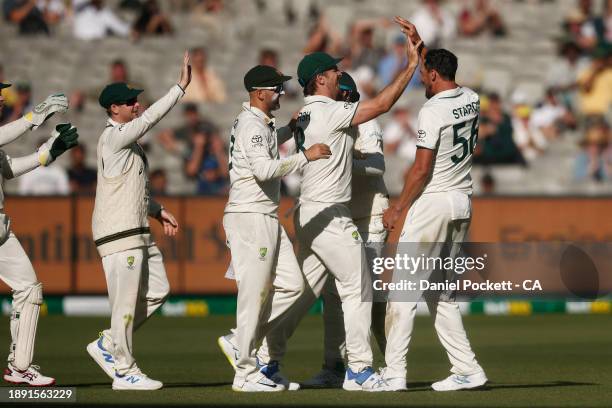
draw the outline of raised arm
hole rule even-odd
[[[40,166],[47,166],[53,162],[57,157],[78,144],[78,136],[77,129],[69,123],[57,125],[50,138],[35,152],[29,155],[21,157],[13,158],[7,155],[4,151],[0,150],[0,169],[4,178],[9,179],[19,176],[35,169]]]
[[[394,80],[377,95],[372,99],[361,102],[351,123],[354,126],[364,123],[379,116],[384,113],[389,111],[402,94],[410,81],[418,65],[419,59],[417,49],[421,44],[414,45],[411,41],[407,41],[406,44],[408,60],[407,66],[401,71]],[[396,17],[394,21],[402,26],[402,30],[408,37],[407,27],[402,23],[403,19]]]
[[[68,101],[65,95],[61,94],[54,94],[49,96],[41,103],[36,106],[33,111],[26,114],[19,119],[0,127],[0,146],[10,143],[24,134],[29,130],[36,129],[52,116],[56,113],[63,113],[67,111],[68,107]]]
[[[189,64],[190,59],[188,52],[185,52],[180,77],[178,83],[171,88],[166,95],[153,104],[139,117],[127,123],[120,125],[119,132],[115,133],[115,137],[107,141],[113,152],[117,152],[136,141],[141,137],[164,117],[176,104],[184,94],[187,87],[191,80],[191,67]]]

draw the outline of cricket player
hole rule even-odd
[[[371,270],[373,258],[380,257],[388,233],[382,223],[383,212],[388,208],[388,194],[383,177],[385,170],[382,131],[375,118],[358,126],[358,134],[354,147],[352,190],[352,196],[349,206],[352,218],[364,242],[368,266]],[[324,362],[322,370],[311,379],[303,383],[304,386],[314,388],[340,388],[343,383],[345,372],[344,360],[346,355],[345,336],[341,303],[333,276],[329,276],[322,291],[324,330]],[[373,302],[372,307],[372,331],[380,350],[384,355],[386,345],[385,332],[385,320],[386,302]],[[347,73],[343,72],[339,82],[340,94],[339,100],[354,103],[359,102],[360,96],[353,78]]]
[[[99,98],[99,103],[106,111],[109,118],[97,145],[98,175],[95,202],[92,221],[93,238],[101,258],[108,288],[111,311],[111,328],[102,332],[99,338],[87,346],[88,353],[113,381],[112,386],[113,390],[153,390],[161,388],[163,384],[146,376],[138,367],[133,356],[132,341],[133,331],[139,327],[163,304],[169,293],[169,285],[161,254],[151,235],[147,216],[154,217],[163,225],[165,235],[174,236],[179,228],[173,215],[150,197],[147,172],[149,167],[145,152],[137,141],[168,113],[183,96],[191,78],[188,53],[186,51],[178,84],[173,86],[166,95],[153,104],[139,118],[137,97],[143,90],[130,88],[124,83],[114,83],[105,87]]]
[[[11,288],[13,297],[10,324],[11,342],[8,359],[8,364],[3,377],[5,381],[16,384],[26,384],[32,386],[49,386],[55,384],[55,379],[41,374],[38,366],[32,365],[37,324],[40,308],[43,302],[42,285],[38,280],[32,265],[25,252],[10,227],[10,219],[4,212],[4,195],[0,188],[0,278]],[[50,138],[33,153],[27,156],[10,158],[4,151],[0,149],[0,186],[3,179],[10,179],[26,173],[40,166],[48,166],[60,155],[77,144],[78,135],[77,129],[68,124],[61,124],[56,126]],[[68,108],[68,100],[62,93],[50,96],[22,118],[0,127],[0,146],[10,143],[30,130],[36,129],[55,113],[65,113]],[[4,100],[0,93],[0,115],[4,106]],[[11,86],[10,84],[0,83],[0,90]]]
[[[317,144],[283,159],[279,158],[278,146],[293,136],[289,126],[277,129],[272,112],[280,108],[280,98],[283,93],[283,83],[292,78],[269,66],[258,65],[247,72],[244,78],[244,85],[249,94],[249,102],[245,102],[232,128],[229,151],[229,159],[231,187],[223,221],[229,248],[231,252],[231,264],[238,287],[236,337],[226,336],[219,338],[219,345],[236,369],[232,389],[241,392],[268,392],[281,391],[291,387],[291,383],[280,374],[277,362],[269,361],[263,364],[257,361],[255,352],[260,341],[273,326],[285,318],[290,308],[303,293],[303,278],[294,253],[292,244],[278,219],[278,208],[280,197],[280,178],[295,171],[311,167],[316,160],[329,158],[330,148],[323,144]]]
[[[457,66],[457,57],[445,49],[426,50],[422,45],[421,53],[424,62],[419,69],[428,100],[419,112],[416,160],[408,173],[399,201],[384,213],[384,225],[393,230],[402,211],[409,208],[399,242],[416,242],[425,247],[430,243],[443,243],[446,245],[431,245],[427,256],[455,256],[456,246],[464,241],[470,224],[472,184],[471,175],[472,157],[478,134],[479,110],[479,96],[469,88],[459,86],[455,81]],[[463,326],[459,307],[454,298],[454,293],[435,293],[425,292],[424,297],[435,323],[435,329],[452,365],[451,376],[433,384],[432,388],[437,391],[448,391],[480,387],[486,383],[487,379],[472,350]],[[387,346],[385,356],[387,367],[383,369],[384,390],[406,390],[406,357],[412,332],[417,302],[395,301],[390,297],[387,315],[393,319],[388,325]],[[402,18],[399,22],[413,44],[423,44],[414,26]],[[446,279],[453,279],[454,271],[445,271]]]
[[[299,62],[298,71],[299,82],[304,87],[305,105],[299,112],[296,127],[296,143],[299,150],[306,149],[316,143],[325,143],[330,145],[331,159],[314,163],[304,169],[298,210],[296,214],[296,231],[299,243],[298,259],[307,283],[306,291],[288,318],[281,324],[271,330],[258,352],[258,358],[262,361],[280,361],[286,350],[286,341],[293,332],[302,318],[321,293],[330,273],[334,278],[342,304],[346,337],[346,351],[348,364],[342,388],[351,391],[373,391],[384,385],[372,366],[372,352],[370,344],[371,310],[371,301],[362,301],[362,279],[369,279],[369,274],[361,237],[354,222],[348,205],[351,198],[351,189],[354,145],[357,134],[357,126],[373,119],[390,110],[402,93],[410,80],[418,64],[418,54],[414,45],[407,40],[408,64],[399,73],[393,82],[372,99],[356,103],[338,101],[340,72],[336,64],[342,59],[320,52],[307,55]]]

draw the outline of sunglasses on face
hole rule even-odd
[[[253,89],[258,90],[271,90],[278,94],[284,94],[284,86],[285,85],[281,84],[274,87],[253,87]]]

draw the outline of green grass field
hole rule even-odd
[[[235,393],[231,389],[233,372],[216,345],[216,338],[227,331],[233,324],[232,316],[213,316],[205,318],[186,318],[154,317],[135,335],[135,353],[141,368],[152,377],[164,381],[164,389],[152,392],[112,392],[109,380],[86,353],[85,347],[109,321],[105,318],[88,318],[52,316],[41,317],[35,359],[45,373],[57,377],[59,386],[77,386],[77,401],[85,404],[204,405],[322,405],[472,407],[612,407],[612,320],[610,315],[558,315],[521,317],[467,316],[464,321],[475,351],[491,382],[487,390],[438,393],[430,390],[429,384],[448,375],[448,362],[434,332],[430,319],[425,317],[418,318],[409,355],[409,392],[396,393],[351,393],[340,390],[305,390],[272,395]],[[322,349],[322,322],[319,316],[308,316],[291,341],[283,371],[293,380],[304,381],[320,369]],[[0,327],[3,341],[8,344],[8,322],[6,318]],[[382,364],[381,356],[376,355],[376,367]]]

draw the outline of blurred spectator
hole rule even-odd
[[[482,176],[481,181],[481,195],[490,195],[495,193],[495,188],[496,188],[494,176],[493,178],[492,174],[487,172]]]
[[[14,103],[10,106],[5,106],[4,111],[5,122],[11,122],[20,118],[33,109],[32,100],[32,96],[31,85],[26,82],[18,82],[15,86],[16,93]]]
[[[282,71],[280,68],[280,65],[278,53],[276,50],[269,48],[264,48],[260,50],[258,61],[258,65],[264,65],[271,66]],[[296,82],[289,80],[284,83],[285,98],[293,99],[297,97],[301,90],[297,87]]]
[[[566,107],[559,103],[552,89],[548,88],[546,92],[544,102],[535,108],[532,115],[530,125],[538,129],[549,140],[555,139],[566,129],[574,129],[576,126],[576,119],[572,112],[567,109]]]
[[[541,129],[535,126],[532,119],[533,109],[526,101],[526,97],[522,92],[517,90],[513,94],[511,98],[513,103],[512,116],[512,120],[513,138],[516,145],[519,149],[523,158],[528,162],[532,161],[544,152],[548,144],[547,140]]]
[[[612,46],[602,45],[596,49],[593,55],[593,61],[590,67],[582,72],[579,76],[578,80],[579,88],[579,108],[581,113],[586,116],[598,116],[605,115],[608,111],[612,102]]]
[[[576,108],[576,95],[578,74],[589,66],[589,61],[586,57],[581,57],[581,52],[579,46],[571,40],[567,39],[561,43],[558,55],[551,63],[545,78],[548,86],[554,89],[554,91],[562,104],[570,107],[573,112]]]
[[[71,191],[74,193],[86,193],[95,191],[97,180],[97,172],[95,168],[88,167],[85,162],[86,154],[86,149],[84,144],[79,144],[70,150],[70,158],[71,162],[68,171],[68,175]]]
[[[315,52],[326,52],[332,55],[337,55],[340,53],[343,41],[340,35],[335,31],[330,26],[325,15],[320,15],[316,23],[310,30],[308,34],[307,44],[305,46],[303,50],[303,54],[309,54]]]
[[[378,77],[382,86],[384,87],[390,84],[397,76],[406,65],[408,61],[406,51],[406,39],[404,35],[400,34],[394,38],[391,50],[381,60],[378,65]],[[420,86],[420,75],[419,70],[416,70],[407,88],[408,89],[415,87]]]
[[[374,97],[377,92],[375,71],[365,64],[358,67],[355,66],[353,56],[349,48],[344,55],[344,57],[340,63],[341,70],[347,72],[354,80],[363,100]]]
[[[429,49],[439,48],[444,40],[446,40],[454,36],[456,32],[456,27],[455,18],[446,10],[440,6],[440,0],[422,0],[422,4],[412,15],[409,19],[416,27],[423,41]]]
[[[134,37],[137,39],[145,35],[164,35],[173,33],[173,29],[169,19],[166,15],[161,12],[157,0],[147,0],[142,6],[140,13],[133,26]]]
[[[223,103],[226,99],[226,93],[224,84],[211,67],[206,66],[208,62],[207,51],[202,47],[191,49],[192,80],[190,86],[187,88],[186,93],[182,100],[185,102],[204,102]]]
[[[416,133],[412,124],[412,119],[410,109],[399,106],[393,112],[391,121],[385,126],[383,134],[384,155],[396,155],[406,160],[407,164],[414,162],[416,151]]]
[[[150,192],[152,196],[156,196],[163,195],[167,194],[167,179],[166,172],[162,169],[156,169],[151,172],[149,177],[150,185]]]
[[[50,25],[54,25],[60,22],[66,15],[67,11],[65,2],[62,0],[38,0],[37,5],[42,12],[45,17],[46,22]]]
[[[612,177],[612,149],[610,149],[610,141],[611,137],[609,125],[602,119],[591,124],[587,130],[584,139],[580,144],[581,150],[576,158],[574,176],[577,181],[609,181]]]
[[[17,94],[14,87],[5,88],[0,91],[1,96],[2,94],[4,108],[0,114],[0,125],[4,124],[10,113],[10,109],[13,107],[17,99]],[[0,66],[0,82],[5,83],[9,82],[4,75],[4,69],[1,63]]]
[[[380,59],[384,56],[385,52],[383,48],[374,44],[374,30],[377,25],[388,20],[365,20],[357,21],[350,26],[350,45],[354,68],[357,69],[362,66],[367,66],[373,73],[377,69]]]
[[[105,6],[104,0],[73,0],[74,20],[74,26],[73,33],[76,38],[82,40],[95,40],[105,38],[110,34],[123,37],[127,37],[130,33],[130,26],[119,18],[115,14],[109,7]]]
[[[218,133],[213,133],[207,134],[203,132],[199,132],[192,135],[192,143],[193,149],[185,165],[185,171],[188,176],[197,179],[197,193],[203,195],[214,195],[227,194],[229,185],[228,182],[228,170],[227,151]]]
[[[481,98],[481,110],[478,135],[478,142],[474,154],[474,164],[524,164],[524,161],[513,139],[513,135],[512,118],[502,109],[502,102],[498,94],[493,93]]]
[[[88,90],[77,90],[73,91],[70,97],[70,101],[71,109],[78,111],[82,111],[85,107],[86,102],[91,101],[95,102],[97,105],[98,98],[102,90],[107,83],[121,82],[125,82],[131,87],[137,89],[145,89],[145,91],[139,95],[139,103],[141,106],[141,114],[149,105],[151,100],[143,84],[132,80],[129,74],[128,67],[124,60],[120,59],[117,59],[112,61],[109,67],[109,79],[99,86]]]
[[[488,31],[495,37],[506,36],[506,29],[500,14],[494,7],[489,0],[474,0],[474,4],[471,8],[466,4],[459,15],[458,22],[459,33],[464,36],[476,36]]]
[[[4,0],[2,5],[4,16],[6,21],[19,25],[19,33],[23,35],[40,34],[50,35],[49,26],[59,21],[54,18],[55,13],[39,8],[39,4],[38,0]]]
[[[224,9],[224,0],[199,0],[195,2],[197,3],[196,8],[201,12],[208,14],[216,14],[221,13]]]
[[[205,119],[200,116],[197,105],[192,103],[186,103],[183,109],[184,124],[180,127],[175,129],[167,129],[163,131],[158,135],[158,139],[162,147],[169,153],[184,156],[188,155],[189,146],[192,142],[194,134],[201,132],[207,134],[215,133],[218,131],[214,124]]]
[[[564,24],[564,28],[566,32],[579,46],[581,50],[589,52],[597,45],[597,35],[594,22],[595,18],[592,11],[592,0],[578,0],[578,6],[570,11],[566,16]]]
[[[18,179],[18,191],[20,195],[67,195],[71,192],[68,177],[65,169],[57,164],[52,166],[40,166],[32,171],[22,175]],[[47,140],[45,139],[39,142],[39,146]]]
[[[593,22],[594,30],[596,34],[598,44],[605,44],[609,45],[612,44],[612,0],[605,0],[604,11],[602,15],[594,18]]]

